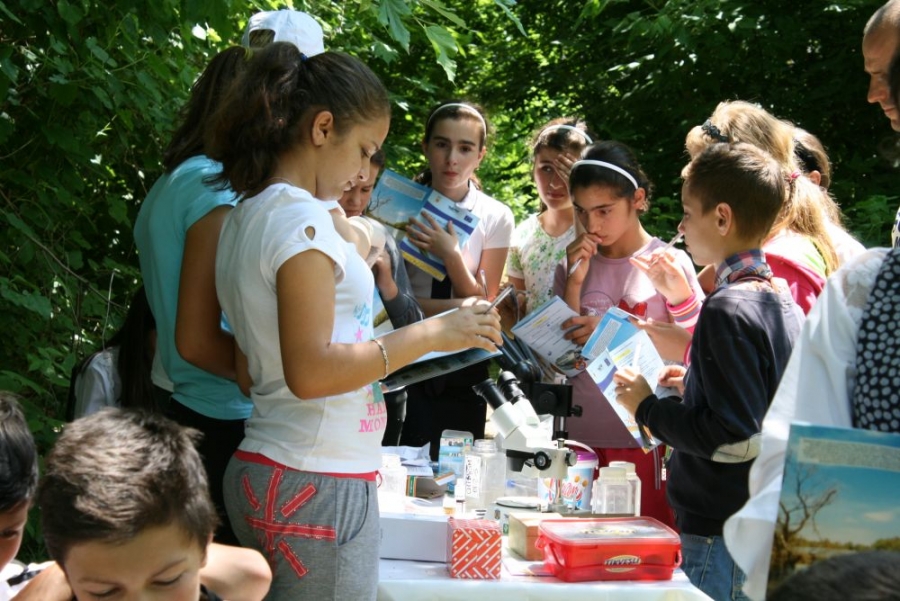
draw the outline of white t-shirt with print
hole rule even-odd
[[[358,343],[372,339],[372,304],[374,285],[373,275],[354,247],[338,234],[326,206],[302,189],[278,183],[239,204],[226,218],[218,245],[216,264],[216,284],[218,296],[240,347],[246,355],[253,384],[251,395],[254,408],[246,427],[245,438],[239,449],[258,454],[295,469],[314,472],[349,473],[372,472],[380,467],[380,446],[386,415],[381,389],[370,385],[348,393],[313,399],[298,399],[287,387],[280,350],[276,290],[276,272],[289,259],[302,252],[320,251],[335,263],[336,293],[332,343]]]

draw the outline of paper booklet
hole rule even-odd
[[[566,320],[579,315],[558,296],[554,296],[511,328],[511,332],[519,339],[525,342],[535,354],[561,373],[573,377],[585,370],[586,362],[582,355],[581,346],[563,337],[566,332],[561,326]]]
[[[475,347],[460,351],[450,352],[433,351],[424,355],[412,363],[381,380],[382,392],[390,392],[441,375],[447,374],[497,356],[501,354],[499,350],[492,352],[479,348]],[[448,311],[426,319],[434,319],[450,311]]]
[[[770,593],[787,577],[819,560],[846,553],[873,550],[900,551],[900,512],[897,507],[900,496],[900,434],[793,423],[790,428],[769,573],[768,589]]]
[[[431,215],[440,226],[446,229],[448,222],[453,222],[459,245],[463,246],[479,222],[479,217],[475,215],[433,189],[417,183],[390,170],[385,170],[373,191],[371,199],[366,211],[367,216],[383,224],[398,242],[399,248],[404,259],[421,269],[436,279],[441,281],[448,275],[442,260],[421,250],[409,242],[406,232],[409,219],[413,217],[427,225],[428,221],[423,215]]]
[[[616,401],[615,384],[612,377],[616,371],[630,367],[635,369],[643,376],[658,397],[669,396],[672,390],[658,385],[658,379],[665,365],[647,333],[634,325],[629,320],[630,314],[613,306],[607,312],[585,344],[582,353],[590,362],[587,366],[587,372],[591,378],[595,382],[622,422],[642,448],[648,450],[660,444],[646,429],[641,429],[625,408]]]

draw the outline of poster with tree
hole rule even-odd
[[[819,560],[843,554],[871,550],[900,551],[900,455],[900,434],[810,425],[792,424],[790,432],[769,573],[768,591],[772,592],[784,579]]]

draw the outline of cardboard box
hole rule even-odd
[[[501,554],[502,544],[500,527],[497,522],[487,519],[463,519],[449,518],[449,569],[451,577],[470,579],[499,579],[501,572]]]
[[[536,548],[535,544],[539,534],[539,524],[546,519],[562,519],[561,514],[555,513],[513,512],[509,514],[508,527],[508,547],[525,560],[538,561],[543,559],[543,551]]]
[[[382,513],[380,517],[381,537],[379,552],[379,558],[441,562],[448,562],[448,516],[427,514],[397,513]]]
[[[430,477],[414,475],[408,476],[407,481],[406,495],[410,497],[415,497],[429,499],[441,497],[445,495],[448,489],[448,484],[455,480],[456,475],[452,472],[447,472]]]

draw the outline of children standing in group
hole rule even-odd
[[[524,291],[524,302],[519,303],[519,318],[542,305],[553,296],[553,280],[556,266],[566,255],[566,247],[576,238],[576,227],[573,206],[568,187],[570,169],[585,147],[593,142],[583,121],[560,117],[549,122],[538,131],[532,142],[532,174],[541,204],[540,212],[530,216],[516,227],[513,235],[506,268],[509,281],[517,290]]]
[[[566,322],[562,327],[574,329],[566,336],[581,345],[585,342],[609,308],[618,307],[638,317],[663,322],[674,321],[664,299],[644,275],[631,265],[629,259],[664,247],[666,243],[645,232],[639,216],[648,210],[652,186],[631,150],[620,142],[602,142],[588,147],[572,167],[569,183],[575,214],[585,231],[567,247],[567,261],[556,267],[554,290],[579,316]],[[567,421],[570,437],[596,448],[603,466],[614,459],[633,462],[643,483],[641,508],[644,514],[672,524],[672,517],[666,501],[661,452],[658,447],[648,454],[640,448],[588,374],[582,373],[573,379],[575,402],[583,407],[583,416]],[[684,275],[698,295],[702,296],[690,259],[681,251],[674,251]]]
[[[424,271],[408,263],[407,268],[415,294],[426,315],[430,316],[461,305],[469,297],[494,297],[498,292],[514,226],[514,219],[510,208],[480,191],[475,172],[486,154],[487,121],[482,111],[469,102],[447,102],[434,109],[427,118],[422,148],[429,165],[420,180],[479,217],[479,222],[465,244],[460,246],[452,226],[445,230],[433,221],[412,220],[406,231],[410,242],[421,249],[442,259],[447,268],[448,276],[440,282]],[[441,432],[445,429],[469,431],[477,438],[483,438],[486,420],[486,402],[470,388],[488,377],[488,362],[483,362],[446,376],[441,376],[407,389],[409,397],[402,444],[420,447],[430,441],[432,458],[437,458]]]
[[[390,107],[387,91],[371,70],[347,55],[330,52],[308,57],[289,44],[276,43],[257,52],[214,116],[207,141],[210,155],[223,164],[219,183],[227,183],[243,199],[225,220],[216,255],[216,288],[236,338],[239,382],[250,391],[254,407],[244,439],[225,472],[225,494],[229,517],[241,542],[268,555],[275,574],[269,600],[324,599],[375,599],[378,575],[378,513],[375,476],[379,467],[384,411],[380,386],[371,384],[431,350],[454,351],[476,346],[492,352],[500,342],[498,314],[483,307],[466,307],[434,320],[415,323],[375,339],[372,332],[373,276],[351,237],[353,230],[343,216],[328,212],[347,187],[368,177],[370,157],[378,151],[388,131]]]
[[[727,551],[722,536],[723,522],[748,500],[748,471],[760,448],[760,426],[786,366],[803,318],[784,281],[775,279],[761,247],[782,208],[790,178],[770,156],[749,144],[716,144],[699,153],[684,171],[685,182],[682,191],[684,215],[679,228],[695,264],[716,266],[716,288],[704,302],[692,337],[690,366],[683,375],[683,398],[657,398],[644,378],[628,369],[615,375],[617,400],[633,414],[637,422],[674,449],[669,464],[668,496],[681,533],[683,568],[693,584],[718,601],[747,598],[740,592],[744,576]]]

